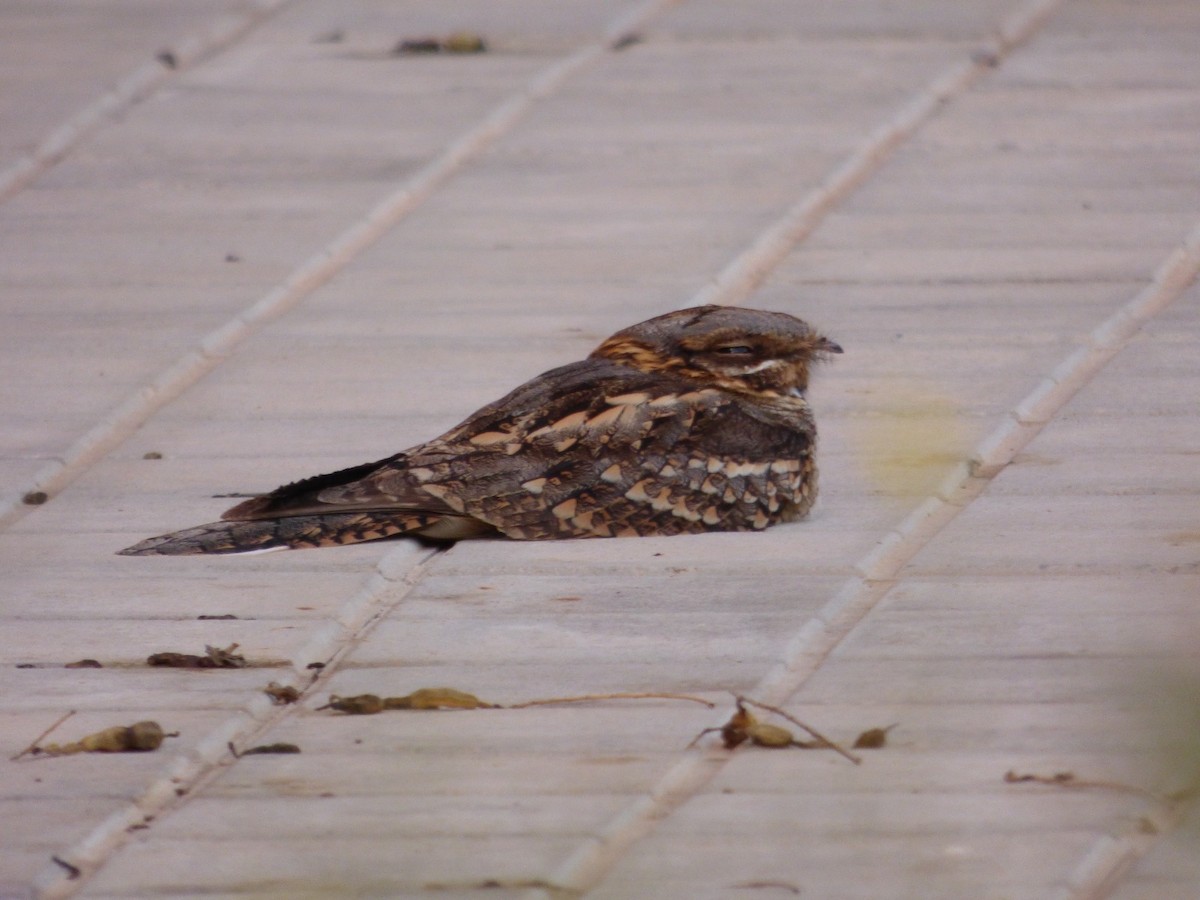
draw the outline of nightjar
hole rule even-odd
[[[705,306],[668,313],[617,332],[583,360],[548,371],[481,409],[442,436],[379,461],[301,480],[243,502],[224,513],[222,521],[148,539],[119,552],[127,556],[223,553],[347,544],[406,535],[448,541],[498,533],[519,540],[659,535],[754,530],[806,516],[817,493],[816,428],[806,397],[810,364],[842,349],[803,321],[783,313],[722,306]]]

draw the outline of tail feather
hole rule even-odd
[[[438,525],[443,516],[394,511],[390,512],[360,512],[286,517],[251,521],[220,521],[151,538],[119,551],[119,555],[136,556],[159,555],[232,554],[283,548],[313,548],[373,541],[409,534],[420,534]]]

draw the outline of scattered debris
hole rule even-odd
[[[404,39],[398,42],[393,49],[392,55],[416,55],[441,53],[454,54],[474,54],[487,52],[487,44],[483,37],[475,33],[463,31],[450,34],[443,38],[433,37],[425,37],[413,39]]]
[[[206,644],[204,656],[174,652],[161,652],[152,654],[146,659],[149,666],[196,669],[229,668],[241,668],[247,665],[245,657],[234,652],[239,645],[234,643],[228,647],[220,649]]]
[[[70,863],[56,855],[52,855],[50,860],[65,870],[69,880],[74,880],[79,878],[82,874],[82,870],[78,867]]]
[[[619,52],[644,42],[644,38],[641,34],[634,32],[627,32],[620,35],[613,40],[609,46],[611,51],[615,52]]]
[[[725,749],[732,749],[749,740],[754,745],[769,748],[832,749],[855,764],[861,764],[861,758],[850,752],[783,710],[739,695],[736,699],[736,709],[730,719],[722,727],[705,729],[688,746],[693,746],[707,733],[720,732]],[[760,721],[745,707],[749,704],[781,716],[807,732],[815,740],[809,741],[800,741],[787,729]]]
[[[518,709],[536,706],[599,701],[622,700],[660,699],[678,700],[697,703],[713,709],[716,704],[706,699],[691,695],[666,692],[619,692],[582,695],[568,697],[537,699],[516,704],[505,705],[497,708]]]
[[[699,703],[711,708],[716,705],[703,698],[682,694],[649,692],[627,693],[607,693],[537,699],[509,705],[489,703],[472,694],[455,689],[442,687],[419,689],[405,696],[382,698],[371,693],[350,697],[330,696],[328,703],[317,709],[330,709],[355,715],[371,715],[387,710],[480,709],[523,709],[535,706],[615,700],[646,699],[673,699]]]
[[[76,710],[71,710],[64,714],[40,734],[24,749],[11,757],[9,761],[15,761],[28,754],[35,752],[39,743],[68,719],[76,713]]]
[[[422,38],[420,39],[406,39],[399,42],[393,49],[393,55],[426,54],[441,53],[441,42],[435,38]]]
[[[49,498],[47,492],[43,491],[31,491],[23,495],[22,502],[26,505],[41,505],[46,503]]]
[[[883,728],[872,728],[864,731],[858,736],[853,744],[851,749],[880,749],[886,746],[889,732],[898,726],[899,722]]]
[[[158,749],[165,738],[177,736],[179,732],[165,733],[158,723],[150,720],[136,723],[130,726],[114,726],[88,735],[78,741],[64,744],[48,744],[44,746],[34,746],[30,752],[54,756],[69,755],[84,752],[146,752]]]
[[[1000,64],[1000,57],[997,52],[989,48],[982,48],[971,51],[970,58],[975,65],[985,67],[994,68]]]
[[[197,616],[197,620],[208,621],[238,620],[239,616],[232,614],[202,614]]]
[[[149,451],[143,454],[143,460],[160,460],[164,458],[163,454],[158,451]]]
[[[312,38],[312,43],[317,44],[330,44],[341,43],[345,38],[345,32],[340,29],[334,29],[317,35]]]
[[[65,664],[63,668],[73,669],[96,668],[103,668],[103,665],[98,660],[90,658],[86,658]]]
[[[1077,789],[1098,788],[1142,795],[1156,801],[1176,802],[1186,797],[1188,790],[1175,794],[1164,796],[1137,786],[1115,781],[1079,779],[1073,772],[1067,771],[1057,772],[1051,775],[1019,774],[1009,769],[1002,778],[1006,784],[1033,783],[1043,785]]]
[[[326,704],[317,708],[317,710],[331,709],[353,715],[370,715],[379,713],[385,709],[383,699],[377,695],[369,694],[363,694],[350,697],[341,697],[337,695],[330,695],[329,700]]]
[[[1004,776],[1004,781],[1009,784],[1030,782],[1051,785],[1067,785],[1075,783],[1076,778],[1073,772],[1058,772],[1051,776],[1047,776],[1032,774],[1018,774],[1012,770],[1008,770]]]
[[[279,742],[270,744],[259,745],[238,753],[231,743],[229,746],[230,752],[237,758],[252,755],[285,754],[297,754],[302,752],[300,747],[296,744],[283,742]]]
[[[300,696],[300,692],[296,687],[282,685],[272,680],[263,690],[272,700],[275,705],[285,705],[297,702]]]
[[[178,60],[175,54],[169,50],[164,50],[156,54],[155,59],[159,62],[166,68],[170,70],[175,70],[178,66]]]
[[[781,890],[794,895],[800,895],[802,892],[799,887],[789,882],[773,880],[753,880],[730,885],[731,889],[737,890],[756,889],[772,889]]]
[[[230,252],[225,255],[224,260],[227,263],[238,263],[242,261],[242,257],[236,253]]]
[[[474,695],[451,688],[428,688],[417,690],[405,696],[386,698],[382,701],[384,709],[410,709],[414,710],[495,708],[493,704],[486,703]]]

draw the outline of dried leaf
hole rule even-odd
[[[725,749],[733,749],[748,740],[756,746],[767,748],[833,749],[857,764],[862,761],[858,758],[782,710],[738,695],[735,711],[727,723],[719,728],[704,729],[688,746],[693,746],[706,734],[719,730]],[[760,721],[746,709],[747,704],[752,704],[780,715],[798,725],[817,739],[811,742],[800,741],[787,729]]]
[[[487,51],[487,46],[483,37],[475,33],[462,31],[450,34],[442,42],[443,52],[455,54],[468,54],[483,53]]]
[[[147,659],[148,665],[159,667],[186,668],[216,668],[214,661],[210,657],[174,652],[159,652],[150,655]]]
[[[256,746],[242,752],[240,756],[260,754],[297,754],[301,752],[300,748],[297,744],[280,742],[269,744]]]
[[[197,669],[226,668],[241,668],[247,665],[245,658],[241,655],[234,652],[239,645],[235,643],[225,648],[217,648],[206,644],[204,656],[174,652],[161,652],[152,654],[146,659],[150,666]]]
[[[331,709],[351,715],[370,715],[380,713],[384,708],[383,700],[379,696],[371,694],[363,694],[350,697],[341,697],[337,695],[331,695],[327,704],[317,709]]]
[[[857,765],[861,764],[861,758],[846,750],[791,714],[777,707],[747,698],[739,696],[736,700],[740,703],[744,702],[776,714],[795,724],[815,739],[815,744],[796,742],[798,746],[809,748],[827,748],[833,750]]]
[[[752,743],[758,746],[770,748],[780,748],[789,747],[796,743],[793,733],[784,728],[767,723],[755,721],[747,728],[746,733]]]
[[[263,691],[270,697],[275,705],[284,705],[296,702],[300,696],[299,690],[295,687],[282,685],[272,680]]]
[[[873,728],[863,731],[856,739],[852,746],[852,749],[881,749],[886,745],[889,732],[896,727],[898,723],[882,728]]]
[[[142,721],[130,726],[114,726],[86,736],[78,741],[64,744],[49,744],[42,747],[35,747],[32,752],[55,756],[85,752],[144,752],[158,749],[166,737],[176,735],[164,733],[160,725],[153,721]]]
[[[383,708],[392,710],[407,709],[411,710],[496,708],[493,704],[486,703],[474,695],[451,688],[424,688],[401,697],[390,697],[383,700]]]

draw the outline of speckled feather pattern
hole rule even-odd
[[[842,349],[797,318],[781,313],[725,307],[699,307],[658,317],[616,333],[586,359],[544,373],[483,408],[444,435],[383,460],[299,481],[233,507],[219,522],[149,539],[120,552],[127,555],[226,553],[285,547],[318,547],[410,535],[439,540],[456,540],[492,533],[523,540],[657,535],[756,530],[805,516],[817,496],[816,429],[806,398],[810,362]]]

